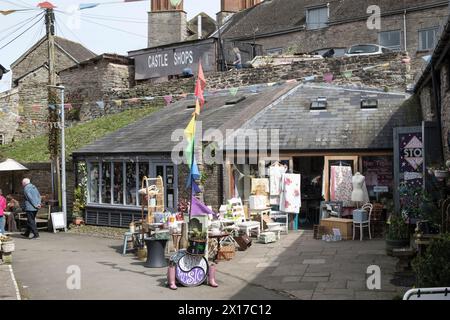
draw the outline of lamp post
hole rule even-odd
[[[67,215],[66,192],[66,172],[65,149],[65,127],[64,98],[64,94],[65,86],[59,86],[47,85],[49,87],[57,89],[61,91],[61,168],[62,174],[61,172],[62,177],[61,182],[62,196],[62,210],[67,220]]]

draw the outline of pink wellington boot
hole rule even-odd
[[[218,283],[217,285],[215,278],[216,272],[216,266],[215,264],[211,264],[209,269],[208,280],[208,284],[212,287],[218,287]]]
[[[175,290],[177,289],[176,282],[176,267],[172,265],[168,267],[167,279],[169,288],[173,290]]]

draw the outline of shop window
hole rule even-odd
[[[361,103],[361,109],[374,109],[378,108],[378,100],[375,98],[362,98]]]
[[[92,203],[98,203],[99,201],[99,164],[97,163],[89,163],[89,182],[88,180],[89,186],[89,202]]]
[[[395,31],[390,31],[380,32],[379,35],[379,41],[380,45],[388,48],[394,50],[401,50],[402,46],[401,45],[401,34],[402,34],[400,30],[393,30]]]
[[[327,98],[325,97],[318,97],[317,99],[312,101],[310,105],[310,110],[326,110],[327,108]]]
[[[367,156],[362,158],[362,173],[365,177],[365,180],[370,199],[374,199],[380,202],[384,202],[383,199],[391,199],[393,192],[393,156]]]
[[[121,162],[114,162],[113,165],[113,203],[116,204],[123,204],[124,183],[123,174],[123,163]]]
[[[111,163],[109,162],[106,162],[102,163],[102,169],[101,190],[101,203],[110,204],[111,204],[111,198],[112,200],[111,193],[112,186],[111,185],[112,180]]]
[[[323,7],[307,9],[306,13],[307,27],[308,30],[320,29],[321,28],[327,27],[328,21],[328,8],[329,7],[325,6]]]
[[[438,27],[433,27],[435,28],[431,28],[419,30],[419,50],[424,51],[433,50],[436,44],[438,29]]]
[[[137,180],[136,163],[126,163],[126,181],[125,185],[126,189],[125,193],[126,195],[126,204],[129,205],[136,205],[137,203]]]

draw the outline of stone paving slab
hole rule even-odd
[[[16,287],[15,279],[14,274],[10,265],[4,264],[0,264],[0,300],[20,300],[20,295]]]

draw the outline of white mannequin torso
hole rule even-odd
[[[352,197],[352,201],[359,202],[363,202],[364,200],[364,195],[363,186],[365,181],[365,177],[358,172],[353,176],[352,180],[353,186]]]

